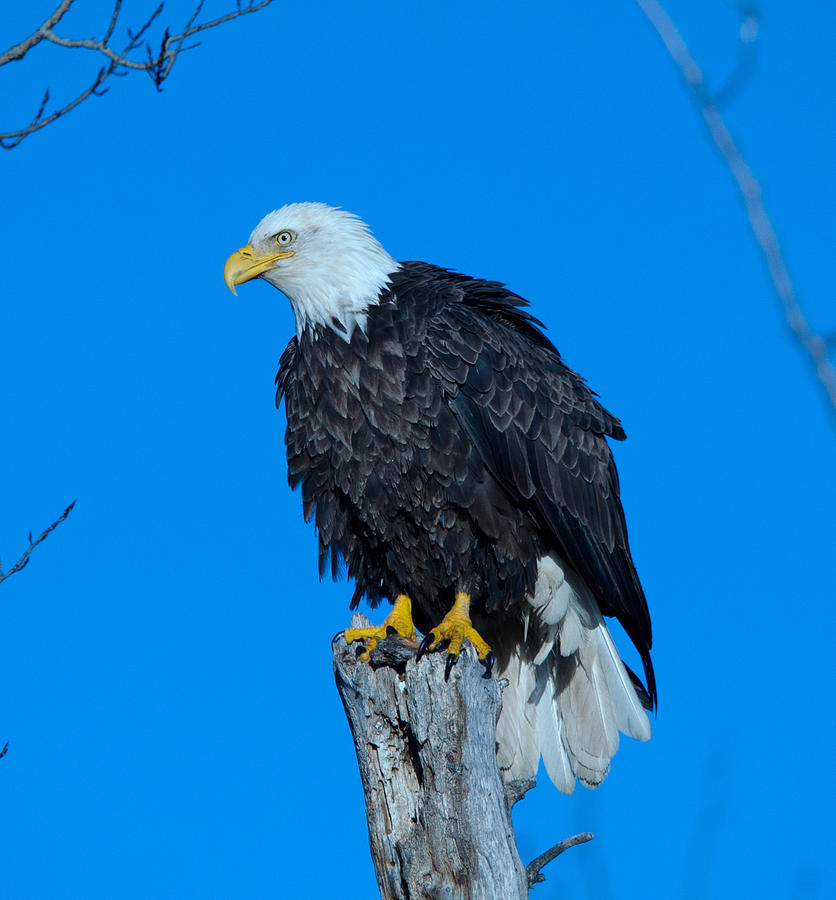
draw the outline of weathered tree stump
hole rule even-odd
[[[468,646],[444,683],[445,654],[431,654],[416,661],[417,644],[394,637],[380,643],[372,654],[371,663],[358,661],[355,646],[347,646],[341,634],[334,641],[334,665],[337,684],[353,734],[365,794],[371,848],[383,900],[524,900],[528,897],[529,875],[517,852],[511,820],[511,807],[534,782],[505,792],[496,763],[496,725],[501,703],[501,688],[496,678],[486,679],[475,655]],[[355,617],[354,627],[362,627],[366,618]]]

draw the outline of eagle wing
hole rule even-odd
[[[622,440],[625,436],[619,420],[607,411],[577,373],[571,370],[539,328],[541,324],[522,308],[528,303],[499,284],[446,273],[448,302],[436,308],[426,332],[427,353],[451,384],[448,404],[494,478],[519,506],[534,517],[555,551],[577,571],[595,596],[603,614],[617,617],[641,655],[650,696],[655,704],[655,680],[649,653],[653,639],[646,600],[630,553],[625,518],[619,495],[619,479],[607,438]]]

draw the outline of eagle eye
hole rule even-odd
[[[286,246],[293,242],[295,236],[293,232],[286,230],[278,233],[275,237],[276,243],[282,246]]]

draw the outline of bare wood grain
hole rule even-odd
[[[408,643],[392,639],[382,642],[372,655],[371,665],[358,660],[355,651],[339,635],[334,644],[334,673],[355,742],[365,794],[371,848],[383,900],[415,900],[419,898],[448,898],[452,900],[521,900],[528,897],[528,875],[516,849],[510,811],[496,761],[496,726],[502,691],[496,679],[486,679],[474,653],[467,648],[445,684],[443,654],[435,654],[415,660],[415,648]]]

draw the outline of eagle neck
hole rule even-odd
[[[399,264],[381,249],[381,255],[353,268],[343,265],[340,271],[334,273],[332,278],[310,279],[299,285],[285,284],[283,289],[291,301],[299,337],[308,332],[313,340],[317,340],[323,328],[329,329],[349,343],[357,330],[365,334],[370,310],[381,303],[388,294],[393,274],[398,270]]]

